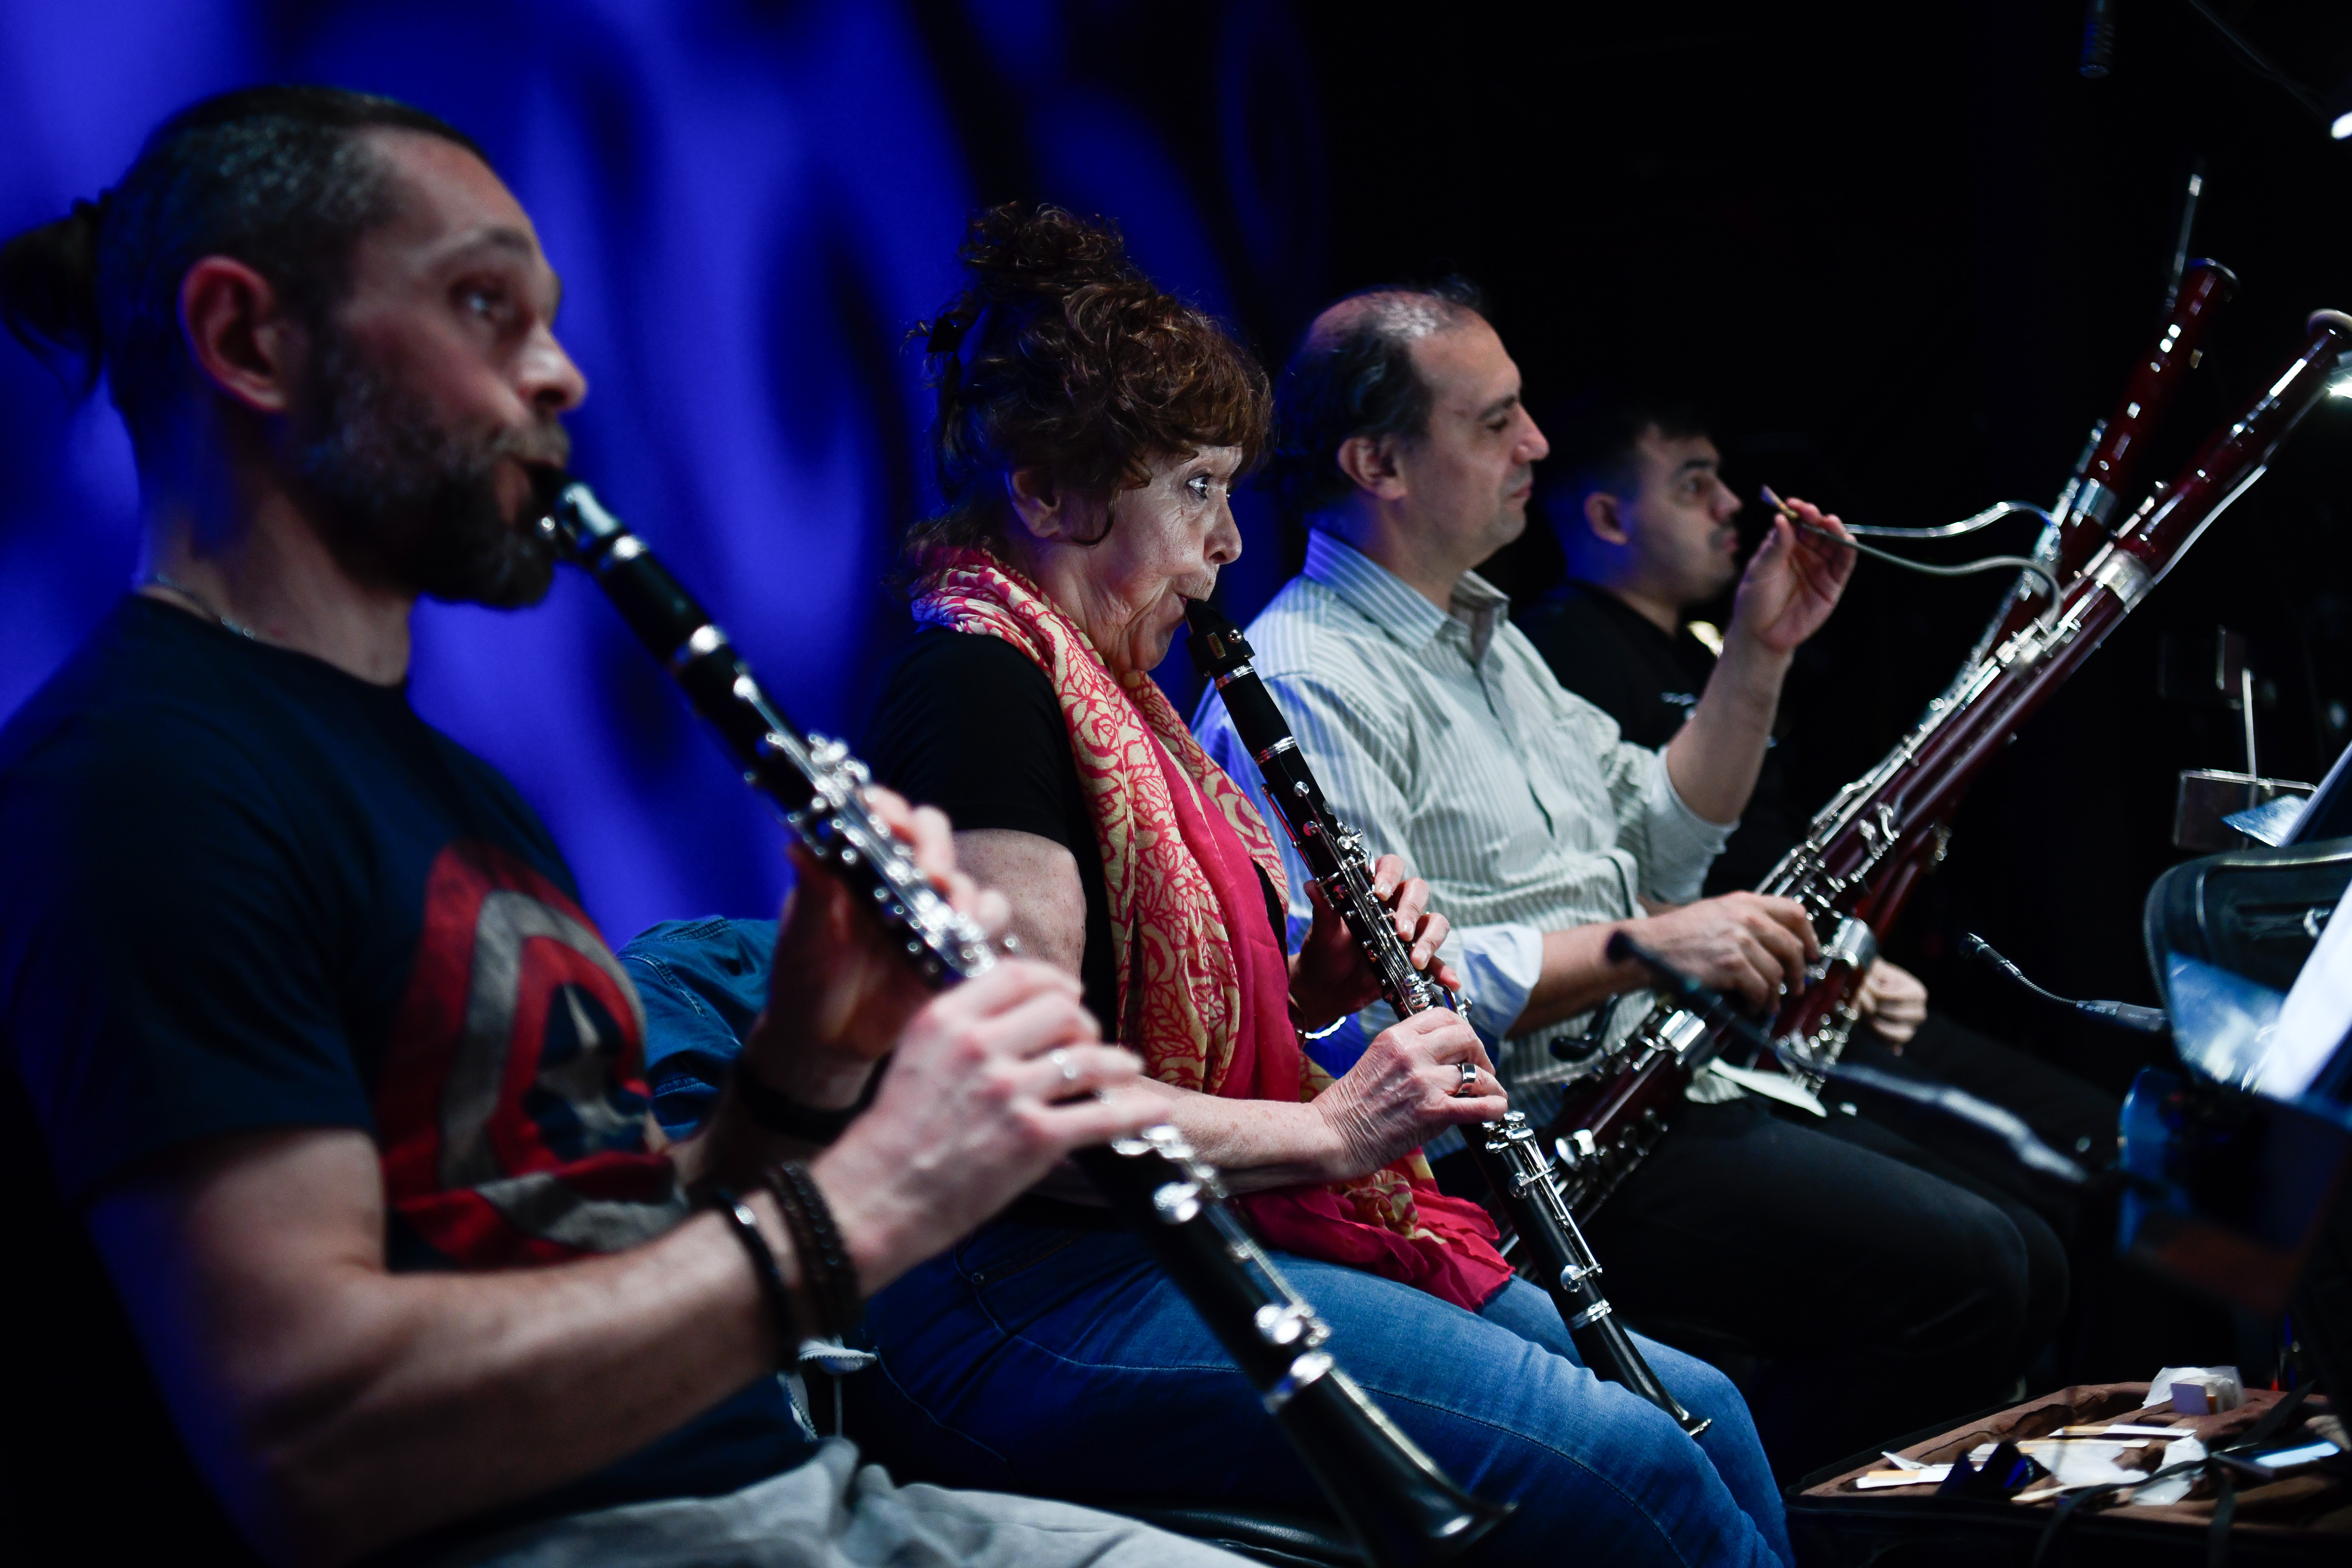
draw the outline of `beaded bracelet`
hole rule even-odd
[[[838,1340],[857,1323],[863,1305],[854,1266],[827,1203],[807,1168],[794,1162],[782,1162],[766,1172],[765,1184],[777,1197],[799,1256],[803,1279],[818,1314],[817,1335]]]
[[[761,1231],[754,1212],[731,1190],[722,1186],[712,1188],[705,1205],[720,1215],[730,1225],[750,1258],[764,1304],[777,1333],[782,1360],[789,1363],[796,1352],[802,1335],[786,1285],[772,1249]]]

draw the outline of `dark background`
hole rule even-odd
[[[0,228],[44,220],[116,177],[153,121],[202,93],[271,77],[325,79],[408,97],[476,132],[533,213],[571,291],[562,329],[596,390],[575,424],[582,469],[701,590],[805,723],[854,730],[873,669],[905,622],[879,584],[897,529],[926,503],[919,457],[926,406],[903,332],[947,295],[961,218],[986,201],[1039,197],[1119,218],[1143,262],[1279,360],[1318,305],[1349,288],[1459,270],[1483,283],[1538,406],[1596,374],[1673,380],[1712,404],[1736,488],[1801,494],[1861,522],[1930,525],[2011,497],[2048,504],[2157,323],[2189,160],[2208,174],[2193,250],[2225,260],[2243,280],[2146,475],[2161,478],[2284,364],[2313,307],[2352,307],[2352,159],[2313,112],[2246,68],[2186,0],[2122,0],[2112,76],[2077,75],[2078,5],[1998,0],[1955,7],[1699,4],[1520,7],[976,1],[964,4],[329,4],[0,0]],[[1888,943],[1957,1014],[2123,1082],[2136,1052],[1998,991],[1953,956],[1955,933],[1976,929],[2062,992],[2150,1000],[2138,905],[2165,866],[2176,771],[2242,765],[2236,715],[2165,704],[2155,684],[2159,637],[2229,626],[2252,637],[2264,772],[2315,780],[2347,737],[2327,705],[2352,701],[2352,429],[2334,400],[1974,790],[1946,863]],[[770,910],[785,879],[773,829],[589,591],[571,583],[532,616],[429,606],[419,621],[418,706],[518,778],[576,860],[589,905],[616,938],[665,916]],[[21,700],[131,579],[137,499],[120,428],[103,404],[77,411],[28,357],[7,350],[0,375],[0,711]],[[1876,759],[1950,677],[2002,581],[1930,582],[1867,563],[1790,684],[1789,756],[1809,806]],[[2212,8],[2323,99],[2352,72],[2352,14],[2335,6],[2242,0]],[[1295,564],[1297,543],[1251,500],[1229,607],[1251,614]],[[1540,531],[1492,568],[1517,595],[1547,589],[1558,561]],[[2022,522],[1923,552],[1944,561],[2028,542]]]
[[[1684,386],[1715,409],[1733,488],[1803,494],[1854,521],[1932,525],[2010,497],[2049,504],[2159,321],[2190,160],[2206,174],[2190,252],[2224,260],[2242,281],[2143,472],[2143,491],[2257,395],[2300,347],[2305,313],[2352,298],[2352,158],[2306,108],[2239,64],[2211,24],[2176,0],[2125,0],[2109,78],[2079,76],[2080,7],[1995,1],[1926,16],[1892,7],[1707,5],[1580,8],[1485,33],[1412,26],[1412,7],[1375,8],[1361,26],[1330,31],[1319,72],[1331,158],[1333,285],[1459,268],[1485,285],[1537,405],[1587,377],[1631,377]],[[2324,402],[2273,468],[1997,762],[1959,815],[1950,857],[1891,936],[1889,950],[1964,1019],[2047,1049],[2119,1088],[2142,1057],[2136,1044],[2017,999],[1955,953],[1957,932],[1976,930],[2061,992],[2154,1001],[2138,916],[2149,882],[2181,858],[2168,839],[2177,771],[2244,765],[2237,714],[2163,702],[2156,688],[2159,639],[2226,626],[2251,638],[2263,771],[2315,781],[2345,742],[2352,684],[2352,548],[2342,516],[2352,475],[2352,408]],[[1792,777],[1808,808],[1874,763],[1950,678],[2001,590],[1999,575],[1938,582],[1865,561],[1831,626],[1805,649],[1785,700]],[[2352,12],[2273,3],[2217,7],[2258,49],[2323,98],[2352,69]],[[1520,598],[1557,581],[1559,551],[1540,526],[1486,569]],[[2033,525],[2022,520],[1916,554],[1942,563],[2025,547]]]
[[[1538,409],[1594,377],[1677,386],[1712,406],[1734,489],[1804,495],[1855,521],[1915,526],[1953,521],[2004,498],[2050,504],[2159,323],[2190,167],[2205,174],[2190,251],[2226,262],[2242,283],[2124,504],[2129,508],[2267,386],[2303,343],[2306,313],[2352,299],[2352,154],[2306,106],[2247,68],[2205,17],[2179,0],[2122,0],[2110,76],[2081,77],[2079,5],[1994,0],[1958,8],[1698,5],[1556,12],[1481,32],[1415,25],[1403,6],[1326,33],[1319,73],[1328,146],[1333,288],[1458,269],[1484,284]],[[2150,882],[2185,857],[2169,841],[2178,771],[2244,765],[2239,715],[2165,702],[2157,687],[2160,647],[2228,627],[2249,637],[2263,772],[2316,781],[2345,744],[2352,695],[2352,405],[2325,400],[2273,467],[1987,771],[1957,818],[1950,854],[1885,943],[1951,1015],[2074,1068],[2116,1093],[2168,1050],[2022,997],[1958,952],[1959,932],[1978,931],[2063,994],[2156,1001],[2139,919]],[[2002,590],[2003,576],[1935,581],[1864,560],[1832,623],[1801,653],[1784,700],[1786,759],[1798,805],[1810,809],[1876,762],[1951,678]],[[2242,1318],[2233,1335],[2179,1299],[2091,1266],[2075,1281],[2096,1331],[2074,1330],[2069,1375],[2129,1377],[2182,1350],[2266,1370],[2273,1328]],[[2271,2],[2217,7],[2252,45],[2325,100],[2352,71],[2352,11]],[[1547,592],[1561,567],[1547,527],[1486,566],[1517,599]],[[1914,552],[1939,563],[2026,547],[2024,521]]]

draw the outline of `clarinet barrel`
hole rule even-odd
[[[1155,1258],[1238,1363],[1376,1568],[1422,1568],[1451,1561],[1513,1511],[1464,1492],[1369,1400],[1323,1347],[1330,1331],[1283,1279],[1224,1203],[1216,1176],[1171,1126],[1159,1126],[1109,1146],[1080,1151],[1073,1157],[1117,1213],[1139,1232]],[[929,984],[940,990],[992,968],[997,954],[983,932],[935,890],[898,839],[862,800],[867,772],[839,742],[802,733],[766,696],[747,665],[690,594],[583,483],[565,479],[550,485],[541,536],[594,578],[646,647],[676,679],[753,784],[782,808],[789,830],[836,876],[871,897],[869,905]]]

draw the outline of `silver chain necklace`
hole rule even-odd
[[[221,613],[201,594],[161,573],[151,573],[142,580],[141,586],[158,586],[181,597],[225,628],[245,638],[257,642],[261,640],[254,630]]]

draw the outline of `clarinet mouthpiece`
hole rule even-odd
[[[1254,654],[1241,629],[1231,618],[1206,599],[1186,599],[1185,604],[1189,653],[1200,675],[1211,680],[1233,671],[1249,662]]]

